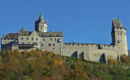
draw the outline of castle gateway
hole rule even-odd
[[[41,14],[38,20],[35,21],[35,30],[33,31],[26,31],[25,32],[24,27],[17,33],[8,33],[7,35],[3,35],[1,39],[1,48],[4,49],[8,49],[13,50],[17,49],[20,51],[29,51],[33,50],[38,49],[45,51],[46,50],[54,52],[55,54],[59,54],[59,55],[72,57],[85,59],[85,60],[98,62],[99,61],[105,61],[110,58],[116,59],[117,60],[119,56],[124,54],[127,55],[128,55],[127,41],[126,34],[126,28],[124,27],[123,26],[118,19],[112,20],[112,30],[111,34],[112,38],[112,43],[108,45],[101,44],[97,44],[81,43],[64,43],[63,40],[63,36],[62,32],[47,32],[47,24],[46,19],[45,21],[42,15],[42,14]]]

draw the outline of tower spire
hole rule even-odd
[[[23,25],[20,31],[24,31],[24,27]]]
[[[35,30],[38,32],[47,32],[47,24],[46,19],[45,21],[41,12],[39,18],[39,19],[35,21]]]
[[[39,21],[44,21],[44,19],[42,13],[40,13]]]

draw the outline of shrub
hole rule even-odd
[[[113,59],[108,59],[108,64],[118,64],[118,61]]]
[[[121,54],[121,60],[122,62],[126,62],[127,61],[127,57],[124,53],[122,56]]]

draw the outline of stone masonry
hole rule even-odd
[[[43,18],[42,14],[41,14],[38,20],[35,21],[35,30],[33,31],[26,31],[25,32],[24,27],[17,33],[8,33],[7,35],[3,35],[1,39],[1,44],[2,50],[5,49],[13,50],[17,49],[20,51],[29,51],[39,49],[45,51],[45,50],[50,51],[51,51],[56,54],[62,55],[63,56],[67,56],[77,58],[81,58],[90,61],[98,62],[98,61],[102,62],[106,62],[108,58],[109,60],[110,58],[114,59],[119,60],[119,56],[124,55],[122,54],[128,55],[127,41],[126,32],[126,28],[121,24],[120,20],[116,19],[112,20],[112,30],[111,34],[112,38],[112,43],[108,45],[100,44],[79,43],[73,43],[75,42],[68,43],[64,43],[63,40],[63,36],[62,32],[47,32],[47,21]]]

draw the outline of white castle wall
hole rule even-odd
[[[105,54],[106,58],[107,59],[114,58],[112,59],[117,59],[117,54],[114,46],[112,45],[103,45],[89,44],[79,44],[69,43],[65,43],[63,46],[62,55],[66,56],[73,57],[73,54],[77,53],[77,58],[80,58],[80,54],[84,53],[84,58],[85,60],[94,61],[99,61],[102,55]]]

